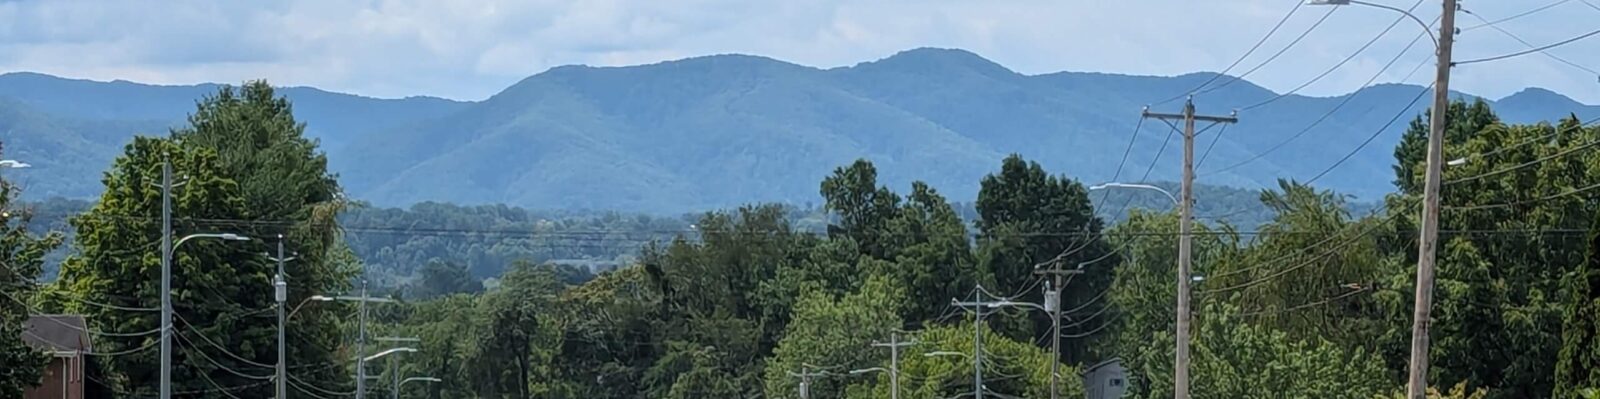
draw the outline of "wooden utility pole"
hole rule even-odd
[[[877,347],[886,347],[890,349],[891,353],[891,363],[889,371],[891,382],[891,399],[899,399],[899,379],[898,368],[900,348],[912,345],[916,343],[915,341],[900,341],[898,333],[892,333],[891,338],[889,342],[873,342],[870,346]]]
[[[1049,274],[1054,276],[1054,283],[1046,290],[1044,306],[1050,314],[1052,322],[1051,369],[1051,399],[1059,399],[1060,369],[1060,331],[1062,314],[1060,299],[1064,284],[1062,276],[1080,274],[1084,272],[1080,269],[1063,270],[1058,260],[1052,269],[1036,270],[1034,274]]]
[[[1434,85],[1434,101],[1431,112],[1423,207],[1419,245],[1412,340],[1408,385],[1408,397],[1414,399],[1425,398],[1427,385],[1426,376],[1429,363],[1429,334],[1438,233],[1439,229],[1440,191],[1443,162],[1442,148],[1449,107],[1449,84],[1453,38],[1456,29],[1454,23],[1457,6],[1456,0],[1444,0],[1437,49],[1436,81]]]
[[[1194,143],[1196,134],[1195,127],[1196,120],[1214,123],[1237,123],[1237,118],[1233,116],[1224,117],[1196,115],[1191,96],[1185,104],[1182,114],[1161,114],[1144,111],[1143,116],[1167,121],[1180,120],[1184,123],[1184,156],[1179,205],[1180,217],[1178,274],[1177,279],[1178,290],[1177,307],[1174,391],[1174,399],[1189,399],[1189,347],[1191,279],[1192,245],[1191,223],[1192,213]]]
[[[793,377],[801,379],[801,381],[798,387],[798,392],[800,399],[809,399],[809,389],[813,378],[829,375],[826,371],[820,371],[814,372],[809,370],[815,367],[808,364],[803,364],[801,373],[789,372],[788,374]]]

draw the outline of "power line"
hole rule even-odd
[[[1248,159],[1217,170],[1206,172],[1203,175],[1209,175],[1226,172],[1251,163],[1262,158],[1271,153],[1280,149],[1308,133],[1312,129],[1321,124],[1365,91],[1358,90],[1344,97],[1336,104],[1317,119],[1286,139],[1281,141],[1264,151],[1257,153]],[[1369,87],[1408,52],[1422,38],[1426,36],[1427,32],[1421,32],[1403,49],[1398,53],[1376,73],[1360,86]]]
[[[1521,13],[1508,17],[1493,21],[1488,21],[1481,17],[1477,18],[1485,23],[1469,27],[1461,28],[1461,32],[1465,32],[1486,27],[1490,27],[1498,24],[1530,15],[1536,13],[1570,2],[1572,0],[1560,0],[1553,3],[1549,4]],[[1468,13],[1477,17],[1475,13],[1468,12]],[[1467,10],[1461,10],[1465,12]]]
[[[1241,110],[1246,111],[1261,107],[1272,103],[1294,94],[1328,76],[1361,54],[1386,35],[1402,22],[1406,20],[1409,16],[1401,16],[1363,45],[1349,55],[1320,74],[1292,89],[1268,99],[1242,108]],[[1423,3],[1419,0],[1410,9],[1414,9]],[[1401,56],[1411,48],[1410,44],[1401,52]],[[1429,27],[1425,27],[1422,33],[1427,35]]]
[[[1547,45],[1533,48],[1526,50],[1497,56],[1470,60],[1453,62],[1452,65],[1463,65],[1500,60],[1517,57],[1547,50],[1575,42],[1595,35],[1600,34],[1600,30],[1596,30],[1572,38]]]
[[[1223,125],[1220,131],[1215,134],[1213,140],[1202,154],[1202,155],[1196,163],[1195,168],[1197,169],[1204,164],[1205,161],[1223,135],[1227,130],[1227,125]]]
[[[1538,198],[1533,200],[1483,205],[1465,206],[1447,206],[1443,207],[1444,210],[1457,211],[1469,211],[1474,210],[1516,207],[1546,201],[1560,198],[1576,194],[1590,191],[1600,187],[1600,183],[1570,190],[1557,194]]]
[[[1312,183],[1318,180],[1347,161],[1383,133],[1391,126],[1403,116],[1421,99],[1434,87],[1431,83],[1427,88],[1421,90],[1413,100],[1404,107],[1392,118],[1359,145],[1333,164],[1306,181],[1306,185]]]
[[[1468,14],[1486,23],[1479,26],[1488,26],[1530,48],[1535,48],[1536,46],[1513,33],[1494,24],[1490,23],[1481,16],[1475,13],[1468,12]],[[1600,73],[1595,70],[1573,62],[1540,49],[1538,52],[1546,56],[1555,60],[1595,75],[1600,76]],[[1555,4],[1566,3],[1564,1]]]
[[[274,377],[270,375],[261,376],[248,374],[223,365],[219,362],[212,358],[203,351],[183,334],[177,332],[174,327],[174,334],[172,334],[176,339],[174,341],[189,349],[200,358],[204,360],[216,368],[223,370],[242,378],[257,380],[269,380]],[[207,374],[203,371],[197,374]]]
[[[1323,305],[1359,294],[1372,292],[1371,286],[1369,285],[1359,289],[1343,294],[1336,296],[1330,297],[1317,301],[1294,306],[1287,308],[1241,313],[1237,315],[1240,317],[1247,317],[1282,314],[1306,309]]]
[[[1477,175],[1445,181],[1444,184],[1448,185],[1462,182],[1473,181],[1506,173],[1542,163],[1549,160],[1568,155],[1575,152],[1593,147],[1600,143],[1600,139],[1553,154],[1514,166]]]
[[[178,320],[188,327],[189,332],[199,336],[201,339],[227,356],[247,365],[262,368],[266,368],[271,369],[277,367],[274,365],[270,365],[249,360],[228,350],[208,337],[204,334],[200,332],[198,327],[196,327],[180,314],[174,312]]]
[[[1208,93],[1221,89],[1242,80],[1249,75],[1269,64],[1292,48],[1314,31],[1325,21],[1338,10],[1343,7],[1330,7],[1328,11],[1322,17],[1283,48],[1258,65],[1235,77],[1219,85],[1199,91],[1196,95]]]
[[[1510,146],[1504,146],[1496,148],[1495,150],[1483,153],[1476,153],[1467,155],[1458,159],[1464,159],[1487,158],[1511,150],[1517,149],[1530,144],[1548,141],[1550,138],[1566,133],[1571,130],[1559,127],[1555,132],[1532,138],[1526,140]],[[1581,128],[1589,123],[1585,123],[1577,128]]]
[[[1294,7],[1287,13],[1260,39],[1244,53],[1223,70],[1213,75],[1208,79],[1192,89],[1169,98],[1155,103],[1155,105],[1162,105],[1184,97],[1204,88],[1226,74],[1241,63],[1256,51],[1282,27],[1299,10],[1306,4],[1304,1],[1294,0]]]

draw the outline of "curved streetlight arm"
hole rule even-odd
[[[1135,184],[1110,182],[1089,187],[1089,190],[1102,190],[1112,188],[1118,188],[1141,189],[1158,191],[1167,196],[1176,207],[1181,202],[1169,191],[1154,185],[1144,184]]]
[[[334,298],[318,295],[305,298],[291,310],[286,317],[286,319],[290,319],[305,305],[312,301],[317,301],[321,302],[332,301]]]
[[[969,357],[966,353],[959,352],[945,351],[937,351],[933,352],[924,353],[923,356],[928,357]]]
[[[1312,5],[1359,5],[1383,9],[1397,12],[1419,24],[1428,35],[1433,42],[1436,49],[1439,47],[1439,41],[1437,36],[1432,31],[1431,25],[1425,22],[1407,10],[1387,5],[1357,0],[1312,0],[1305,4]]]
[[[415,381],[435,383],[443,382],[440,378],[426,377],[411,377],[403,380],[398,384],[398,387],[403,387],[407,383]]]
[[[391,354],[403,352],[410,353],[418,352],[415,348],[402,347],[400,348],[395,348],[389,349],[367,357],[363,358],[363,362],[370,362],[374,360]]]
[[[888,370],[884,368],[880,367],[872,367],[870,368],[853,370],[849,371],[849,375],[858,375],[873,372],[888,372]]]
[[[1026,307],[1048,312],[1049,310],[1042,305],[1028,302],[1001,301],[989,304],[988,307],[992,309],[1003,307]]]
[[[251,241],[250,237],[240,235],[232,233],[201,233],[199,234],[190,234],[179,239],[173,244],[171,248],[175,252],[177,248],[187,241],[196,238],[213,238],[234,241]]]

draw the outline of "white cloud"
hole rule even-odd
[[[1167,75],[1220,70],[1236,58],[1300,0],[972,1],[883,1],[619,0],[551,1],[293,0],[263,3],[180,0],[168,2],[94,0],[0,2],[0,71],[32,71],[96,79],[125,79],[157,83],[234,82],[252,78],[388,97],[422,94],[467,99],[481,99],[522,78],[562,64],[631,65],[708,54],[751,53],[818,67],[845,66],[922,46],[966,48],[1026,74],[1065,70]],[[1340,9],[1306,39],[1248,79],[1278,91],[1293,88],[1345,57],[1395,19],[1394,13],[1368,8]],[[1547,87],[1590,103],[1600,103],[1600,84],[1595,77],[1537,54],[1512,60],[1458,68],[1454,87],[1496,98],[1529,86]],[[1345,93],[1369,78],[1414,37],[1418,28],[1407,21],[1347,65],[1305,90],[1308,95]],[[1502,25],[1538,45],[1586,32],[1600,13],[1575,2]],[[1463,33],[1457,52],[1463,58],[1500,54],[1525,48],[1489,28]],[[1239,74],[1274,53],[1328,10],[1305,6],[1267,44],[1233,72]],[[1562,57],[1600,70],[1600,37],[1555,50]],[[1511,15],[1535,6],[1519,2],[1473,2],[1473,12],[1492,18]],[[1398,80],[1428,53],[1419,47],[1382,74],[1380,82]],[[1417,14],[1427,20],[1438,14],[1433,0],[1421,0]],[[1472,26],[1477,21],[1463,15],[1461,25]],[[1412,2],[1384,0],[1402,7]]]

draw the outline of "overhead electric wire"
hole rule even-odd
[[[1315,120],[1294,134],[1263,151],[1257,153],[1245,160],[1220,169],[1199,173],[1201,175],[1208,175],[1226,172],[1251,163],[1262,158],[1271,153],[1280,149],[1303,136],[1327,120],[1338,111],[1348,104],[1356,97],[1363,93],[1360,89],[1342,98],[1331,108]],[[1364,88],[1370,86],[1407,53],[1421,38],[1426,36],[1426,32],[1418,34],[1409,44],[1392,58],[1377,72],[1360,86]]]
[[[1073,339],[1089,337],[1096,334],[1110,326],[1115,324],[1115,317],[1106,321],[1098,327],[1087,332],[1075,334],[1066,334],[1059,336],[1064,339]]]
[[[1200,90],[1194,95],[1209,93],[1226,87],[1241,80],[1269,64],[1292,48],[1314,31],[1341,7],[1330,7],[1328,11],[1304,32],[1303,32],[1287,45],[1261,63],[1243,73],[1238,76],[1233,77],[1225,82],[1216,86]]]
[[[1130,155],[1143,124],[1145,118],[1141,115],[1130,138],[1125,150],[1111,179],[1112,182],[1118,179]],[[1103,205],[1109,195],[1109,191],[1101,194],[1101,205]]]
[[[1538,52],[1542,52],[1600,34],[1600,30],[1596,30],[1575,37],[1550,44],[1521,51],[1497,56],[1461,61],[1452,62],[1452,65],[1457,66],[1501,60],[1517,57]]]
[[[1328,304],[1335,301],[1347,298],[1363,293],[1374,291],[1368,286],[1347,293],[1313,302],[1294,306],[1282,309],[1275,309],[1242,313],[1238,314],[1239,317],[1249,317],[1266,315],[1271,314],[1282,314]]]
[[[1358,234],[1352,235],[1334,248],[1319,255],[1316,255],[1299,265],[1290,267],[1267,277],[1229,287],[1225,289],[1205,290],[1199,290],[1198,294],[1239,289],[1263,283],[1293,270],[1297,270],[1329,256],[1338,250],[1355,243],[1386,225],[1385,223],[1369,222]],[[1314,249],[1325,246],[1344,235],[1343,231],[1329,234],[1322,240],[1266,262],[1259,262],[1253,265],[1210,276],[1207,279],[1214,280],[1262,268],[1269,265],[1287,261],[1304,253],[1309,253]],[[1389,218],[1395,217],[1415,207],[1417,203],[1405,204],[1402,209],[1389,213]],[[1353,223],[1351,227],[1361,225]]]
[[[219,392],[228,397],[235,399],[242,399],[235,395],[230,392],[230,388],[224,388],[214,380],[205,372],[198,372],[197,374],[214,388]],[[231,388],[234,389],[241,389],[239,388]]]
[[[1314,127],[1331,117],[1334,113],[1347,104],[1356,96],[1360,94],[1360,90],[1345,97],[1331,109],[1309,125],[1286,140],[1282,141],[1265,151],[1260,152],[1248,159],[1225,168],[1204,173],[1207,174],[1222,173],[1245,165],[1260,159],[1266,155],[1279,149],[1302,136],[1308,132]],[[1415,38],[1400,52],[1385,65],[1379,72],[1375,74],[1365,83],[1361,86],[1365,87],[1369,85],[1382,75],[1385,71],[1401,58],[1424,36],[1429,32],[1424,31]],[[1408,105],[1405,109],[1381,129],[1373,135],[1355,150],[1358,151],[1363,148],[1390,126],[1401,115],[1420,99],[1422,95],[1420,95],[1412,101],[1412,105]],[[1356,152],[1352,152],[1331,167],[1318,174],[1313,180],[1320,178],[1321,176],[1349,159]],[[1426,65],[1426,60],[1411,71],[1402,81],[1407,80],[1419,70],[1424,65]],[[1390,30],[1402,20],[1397,20],[1395,23],[1390,25]],[[1375,41],[1383,35],[1381,34],[1373,39]],[[1373,42],[1369,41],[1368,46]],[[1414,4],[1412,8],[1417,7]],[[1383,32],[1387,33],[1388,29]],[[1361,48],[1365,49],[1366,45]],[[1281,96],[1273,99],[1281,98]]]
[[[1227,130],[1228,125],[1224,124],[1221,129],[1214,136],[1212,141],[1205,150],[1194,166],[1194,169],[1198,169],[1202,166],[1209,155],[1220,140],[1222,136]]]
[[[218,369],[223,370],[242,378],[258,380],[268,380],[274,378],[272,375],[254,375],[242,372],[222,364],[209,356],[183,334],[179,333],[175,329],[172,335],[174,343],[178,343],[180,348],[186,347],[200,358]],[[207,374],[203,372],[198,374]]]
[[[1481,205],[1465,206],[1444,206],[1442,209],[1452,211],[1466,211],[1486,209],[1515,207],[1551,200],[1589,191],[1600,188],[1600,184],[1596,184],[1584,187],[1577,188],[1560,193],[1526,201],[1522,201],[1503,203]]]
[[[1480,25],[1490,27],[1530,48],[1535,48],[1535,45],[1523,39],[1519,36],[1511,32],[1496,25],[1489,23],[1481,16],[1471,12],[1467,13],[1481,20],[1485,21],[1485,25]],[[1595,75],[1600,77],[1600,72],[1582,65],[1576,63],[1555,55],[1549,52],[1540,50],[1540,53],[1552,59]]]
[[[1570,2],[1572,0],[1560,0],[1553,3],[1542,6],[1522,13],[1492,21],[1485,20],[1481,17],[1478,17],[1484,24],[1461,28],[1460,31],[1465,32],[1487,27],[1491,27],[1500,23],[1520,18]],[[1478,15],[1469,12],[1469,14]]]
[[[1571,130],[1558,127],[1555,132],[1532,138],[1523,141],[1509,146],[1502,146],[1488,152],[1470,154],[1456,159],[1466,159],[1466,160],[1491,157],[1506,151],[1517,149],[1531,144],[1550,141],[1548,140],[1552,138],[1569,132]],[[1581,125],[1576,128],[1582,128],[1586,126]]]
[[[1535,159],[1531,161],[1510,167],[1467,177],[1444,181],[1444,185],[1448,185],[1462,182],[1473,181],[1515,171],[1553,159],[1565,156],[1575,152],[1593,147],[1598,144],[1600,144],[1600,140],[1596,140],[1560,152]]]
[[[1403,16],[1398,18],[1363,45],[1346,57],[1313,78],[1290,90],[1263,101],[1241,108],[1241,111],[1247,111],[1267,105],[1292,95],[1328,76],[1361,54],[1385,36],[1410,16]],[[1405,54],[1413,45],[1408,45],[1399,55]],[[1414,9],[1423,3],[1419,0],[1410,9]],[[1429,24],[1422,33],[1426,35],[1431,27]]]
[[[1358,146],[1353,149],[1340,159],[1305,182],[1308,185],[1318,180],[1347,161],[1362,150],[1375,139],[1387,131],[1389,127],[1410,111],[1411,107],[1432,90],[1433,85],[1431,84],[1416,96],[1392,118],[1380,128],[1378,129]]]
[[[1229,72],[1240,64],[1256,51],[1285,25],[1297,11],[1301,9],[1307,2],[1299,0],[1293,0],[1294,7],[1279,20],[1274,26],[1243,54],[1221,71],[1213,75],[1208,79],[1192,89],[1169,98],[1155,103],[1155,105],[1165,104],[1192,94],[1204,88]]]
[[[198,336],[204,341],[231,358],[247,365],[263,368],[273,369],[277,366],[252,361],[247,359],[228,350],[224,347],[208,337],[179,313],[174,312],[173,315],[182,323],[187,326],[190,332]]]

